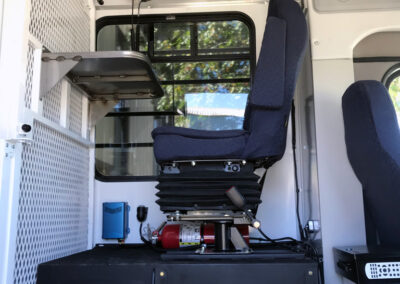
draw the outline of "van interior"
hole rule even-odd
[[[0,0],[0,284],[133,283],[138,284],[269,283],[343,284],[348,283],[400,283],[400,2],[390,0],[20,0]]]

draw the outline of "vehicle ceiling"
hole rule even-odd
[[[175,6],[193,6],[193,5],[197,6],[215,4],[239,4],[248,3],[246,4],[253,3],[264,3],[269,1],[261,0],[153,0],[142,3],[142,7],[146,7],[159,8]],[[101,6],[95,1],[96,5],[98,9],[119,8],[126,8],[131,7],[133,1],[129,0],[103,0],[105,5]],[[136,8],[140,0],[135,0],[135,6]]]

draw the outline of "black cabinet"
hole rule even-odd
[[[225,283],[234,284],[246,284],[265,283],[272,284],[293,283],[318,284],[318,270],[317,263],[305,257],[301,257],[297,254],[292,256],[278,254],[264,258],[246,258],[236,259],[232,258],[218,259],[207,259],[163,260],[160,256],[160,252],[141,246],[120,246],[108,245],[42,264],[38,267],[38,284],[64,284],[68,283],[103,284],[194,284],[221,284]]]

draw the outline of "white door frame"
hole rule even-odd
[[[22,120],[24,107],[25,78],[26,74],[27,35],[28,30],[27,25],[29,22],[29,1],[25,0],[0,0],[0,84],[1,88],[0,97],[0,138],[0,252],[0,284],[12,283],[14,271],[17,227],[19,192],[21,164],[22,145],[18,140],[19,125]]]

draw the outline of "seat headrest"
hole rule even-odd
[[[254,78],[252,93],[249,99],[249,103],[253,106],[270,109],[277,109],[282,107],[284,101],[285,81],[285,75],[286,27],[286,23],[284,20],[274,17],[268,17],[260,53]]]
[[[384,151],[391,154],[400,153],[400,132],[396,114],[392,101],[388,92],[384,85],[377,81],[368,80],[370,81],[359,81],[352,84],[346,91],[342,99],[342,105],[345,125],[348,130],[346,133],[346,144],[352,144],[351,139],[374,139]]]
[[[308,39],[308,33],[305,18],[299,5],[293,0],[271,0],[269,4],[269,8],[267,21],[263,39],[253,83],[253,87],[249,100],[250,106],[254,106],[267,109],[279,109],[290,104],[292,99],[297,77]]]

